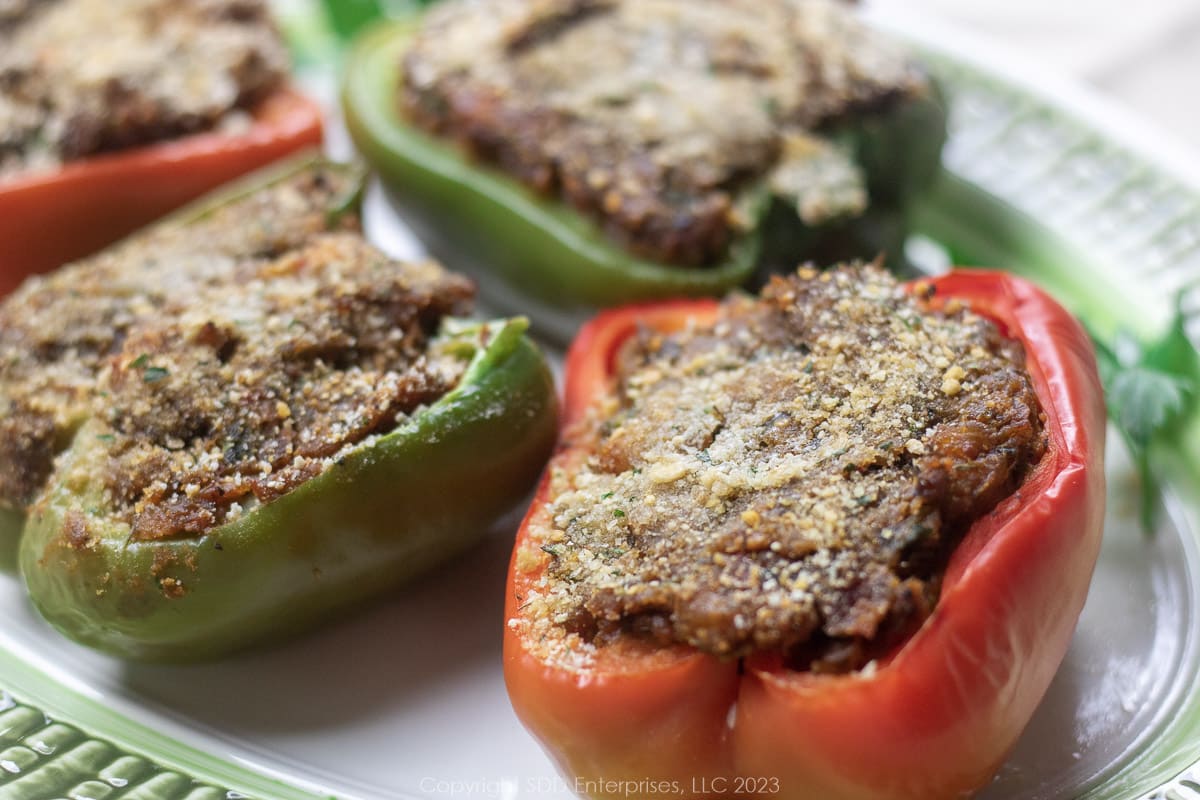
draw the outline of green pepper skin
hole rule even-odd
[[[484,535],[496,518],[524,501],[551,450],[557,431],[556,394],[544,359],[526,336],[524,319],[484,325],[485,333],[457,333],[477,345],[461,385],[396,430],[352,451],[339,463],[275,501],[246,511],[241,517],[198,538],[132,542],[127,525],[95,514],[101,491],[99,478],[72,487],[56,480],[30,513],[20,550],[20,566],[34,605],[52,625],[74,640],[129,659],[161,661],[202,660],[293,633],[379,593],[463,550]],[[99,446],[85,424],[65,458],[83,457],[85,448]]]
[[[24,514],[16,510],[0,508],[0,542],[18,537],[24,524],[25,518]]]
[[[906,208],[931,187],[940,170],[941,154],[948,137],[946,103],[942,89],[936,80],[928,77],[928,91],[915,94],[897,103],[885,112],[862,115],[849,122],[838,124],[825,133],[847,146],[866,176],[872,207]]]
[[[16,572],[16,552],[20,534],[24,524],[25,516],[22,512],[9,509],[0,509],[0,572]]]
[[[554,198],[542,196],[495,168],[473,162],[452,145],[416,129],[401,117],[398,101],[401,57],[418,22],[409,18],[380,25],[361,36],[348,56],[341,94],[345,120],[358,149],[381,178],[398,210],[436,256],[480,279],[483,294],[500,308],[528,313],[541,331],[565,342],[580,322],[600,307],[679,296],[717,296],[751,281],[767,254],[792,268],[799,259],[830,253],[843,257],[872,257],[883,249],[895,256],[904,237],[890,221],[907,219],[907,206],[936,176],[946,132],[946,113],[937,90],[907,98],[884,112],[861,116],[823,132],[848,149],[865,172],[872,206],[860,220],[840,220],[808,229],[793,215],[770,213],[773,203],[764,193],[750,204],[754,230],[736,239],[725,262],[704,268],[672,266],[637,258],[609,239],[596,223]],[[777,219],[783,219],[788,231],[772,232]],[[881,227],[890,231],[886,240],[880,241]],[[786,252],[779,253],[779,242],[787,242]]]

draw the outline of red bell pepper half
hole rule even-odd
[[[256,107],[250,127],[241,133],[205,132],[74,161],[50,171],[40,171],[0,181],[0,296],[8,293],[30,274],[46,271],[97,250],[141,226],[228,181],[300,149],[320,144],[322,136],[322,112],[317,104],[292,89],[278,90]]]
[[[997,323],[1004,334],[1024,344],[1030,374],[1045,413],[1048,448],[1040,464],[1016,493],[974,524],[951,557],[937,608],[913,636],[867,670],[843,676],[790,671],[772,654],[728,662],[683,646],[663,649],[632,640],[604,648],[588,667],[575,669],[539,660],[514,626],[506,624],[504,657],[506,683],[516,712],[582,794],[593,796],[774,797],[784,800],[934,800],[968,796],[990,780],[1030,718],[1064,656],[1084,602],[1100,545],[1105,492],[1103,467],[1104,405],[1090,340],[1077,322],[1046,294],[1024,280],[1002,273],[959,271],[933,280],[935,305],[954,298]],[[570,430],[594,398],[610,387],[615,355],[621,343],[641,326],[667,330],[715,316],[715,302],[684,301],[608,311],[584,327],[567,358],[566,439],[550,468],[569,470],[589,455],[570,442]],[[518,535],[509,577],[505,622],[522,616],[522,599],[544,572],[548,558],[531,558],[526,546],[533,524],[546,524],[549,472]]]

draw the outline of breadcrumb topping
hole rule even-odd
[[[993,324],[962,307],[938,313],[875,267],[847,267],[824,273],[807,270],[770,282],[759,299],[732,299],[724,304],[716,321],[667,336],[646,330],[626,345],[616,370],[616,383],[568,437],[568,449],[552,468],[550,502],[517,566],[527,571],[545,570],[515,624],[549,657],[569,662],[625,635],[688,645],[726,658],[777,650],[798,668],[832,672],[859,668],[915,629],[935,605],[944,561],[970,525],[1013,491],[1044,453],[1043,422],[1018,343],[1003,338]]]
[[[0,180],[23,172],[53,168],[63,162],[205,130],[246,127],[249,118],[244,113],[283,82],[289,68],[286,49],[263,0],[41,0],[37,2],[0,2]]]
[[[106,503],[116,518],[130,524],[133,541],[197,535],[237,517],[242,510],[277,499],[334,464],[349,449],[401,425],[415,410],[435,401],[458,384],[467,362],[459,355],[429,347],[443,316],[465,312],[473,291],[471,284],[430,262],[409,264],[393,262],[354,233],[321,235],[300,248],[269,261],[247,264],[229,284],[219,285],[131,331],[99,381],[106,434],[113,436],[100,465],[79,460],[74,467],[89,474],[101,466],[107,489]]]
[[[607,231],[637,252],[670,263],[701,265],[720,260],[735,233],[747,224],[747,186],[766,175],[774,192],[795,202],[797,214],[810,224],[862,213],[867,201],[862,174],[846,152],[818,133],[845,118],[874,111],[929,88],[926,79],[903,50],[865,28],[846,5],[832,0],[730,0],[718,3],[689,0],[459,0],[434,6],[405,56],[401,105],[417,125],[461,143],[474,155],[501,167],[541,191],[557,194],[602,222]]]
[[[87,419],[85,457],[70,460],[67,481],[103,476],[105,514],[129,526],[134,540],[196,535],[283,495],[336,463],[348,449],[389,431],[457,385],[466,366],[463,358],[430,343],[442,317],[467,311],[474,286],[434,264],[391,261],[362,238],[352,217],[336,221],[329,211],[352,187],[350,176],[319,166],[248,196],[190,224],[158,226],[112,250],[27,283],[0,310],[0,503],[19,510],[30,504],[49,478],[55,457]]]

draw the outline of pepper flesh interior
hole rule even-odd
[[[545,576],[518,622],[548,660],[585,658],[598,647],[630,635],[662,644],[680,642],[727,658],[776,650],[795,668],[837,672],[859,668],[901,640],[926,618],[937,598],[941,571],[948,554],[972,523],[1015,489],[1045,452],[1042,417],[1018,344],[1001,336],[994,325],[960,306],[934,312],[875,267],[856,267],[773,280],[759,301],[738,298],[724,304],[716,322],[667,335],[648,330],[625,344],[611,389],[568,434],[568,446],[590,454],[572,469],[556,468],[551,475],[549,524],[533,529],[531,542],[548,560]]]

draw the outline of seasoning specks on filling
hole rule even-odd
[[[902,50],[867,29],[844,4],[830,0],[572,0],[566,3],[537,0],[458,0],[433,7],[405,55],[400,103],[415,124],[464,145],[468,151],[541,191],[557,195],[602,222],[606,231],[636,252],[671,264],[704,265],[721,260],[734,236],[754,221],[747,218],[748,188],[763,177],[776,195],[790,200],[807,225],[863,213],[867,200],[862,171],[823,131],[849,117],[888,108],[892,103],[930,91],[928,81]]]
[[[117,516],[130,524],[133,541],[200,534],[235,517],[248,505],[271,502],[324,471],[341,456],[370,437],[394,430],[415,410],[436,400],[456,386],[466,366],[462,357],[430,346],[430,338],[445,315],[465,312],[472,286],[431,263],[402,265],[392,261],[354,234],[327,234],[279,258],[239,271],[235,285],[216,287],[178,310],[178,318],[150,321],[131,332],[99,384],[106,396],[104,418],[111,440],[103,456],[104,481]],[[83,460],[75,468],[88,471],[95,467]]]
[[[0,0],[0,180],[31,170],[48,169],[67,161],[211,129],[246,127],[245,113],[282,83],[289,69],[286,48],[269,15],[266,0]]]
[[[100,478],[104,495],[96,500],[109,522],[127,526],[133,541],[198,535],[256,505],[271,502],[329,468],[355,447],[402,424],[412,413],[456,387],[467,365],[460,353],[443,352],[433,336],[444,316],[466,312],[473,294],[472,284],[434,264],[394,262],[365,241],[350,218],[334,221],[327,212],[352,186],[348,174],[323,168],[310,168],[189,224],[156,227],[107,252],[27,283],[0,310],[0,507],[26,509],[49,479],[56,455],[76,436],[88,437],[60,467],[68,484],[87,485]]]
[[[683,643],[720,656],[739,657],[757,651],[781,651],[798,668],[838,672],[860,667],[913,630],[936,603],[941,570],[950,551],[973,522],[1014,491],[1045,450],[1041,414],[1018,344],[1002,337],[993,324],[952,303],[937,313],[874,266],[772,279],[760,299],[726,301],[716,321],[667,336],[645,330],[627,344],[619,359],[616,385],[567,436],[570,458],[552,468],[550,504],[517,563],[522,570],[545,570],[515,621],[550,659],[586,658],[590,648],[630,636],[661,644]]]

